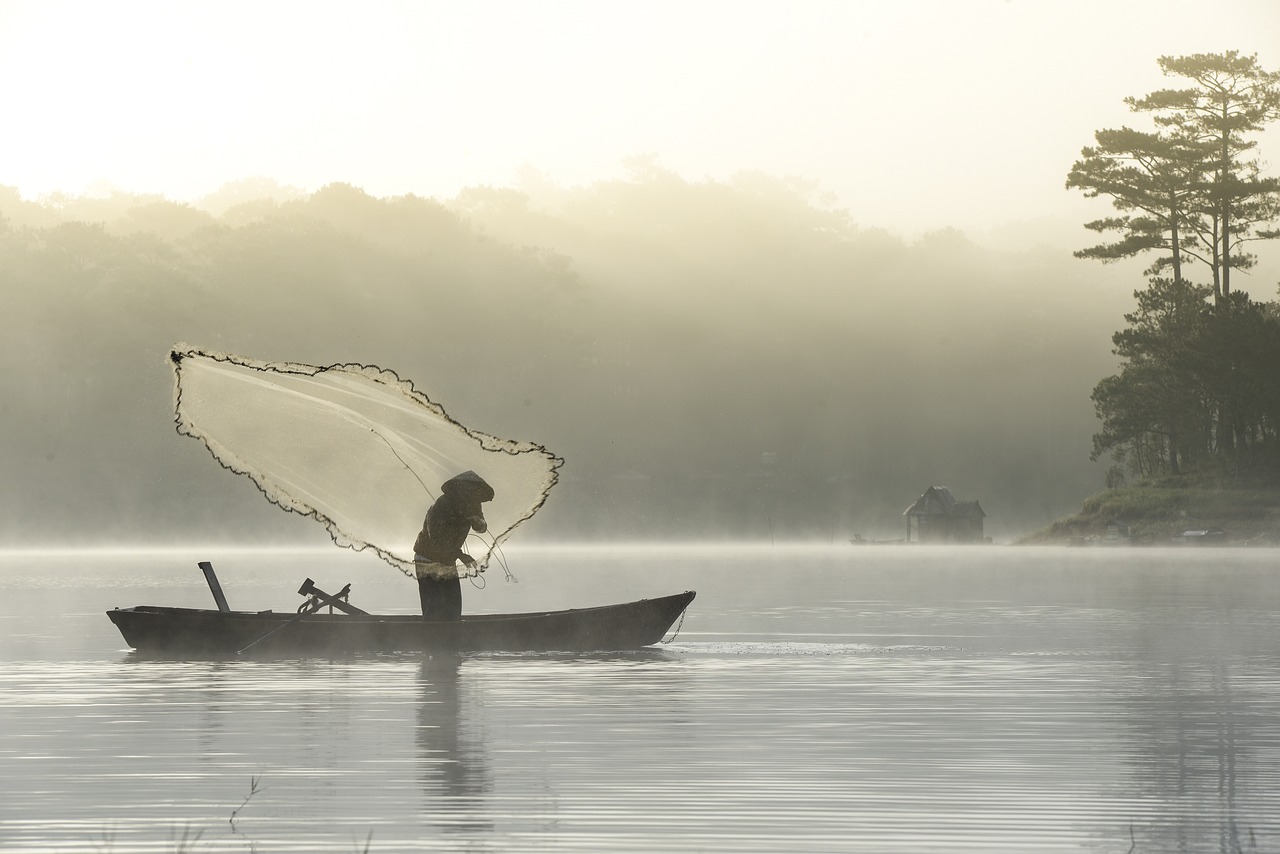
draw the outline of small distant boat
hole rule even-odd
[[[1174,538],[1175,542],[1188,545],[1220,545],[1226,542],[1226,532],[1220,528],[1214,527],[1205,529],[1189,530],[1184,531],[1181,535]]]
[[[900,544],[905,542],[903,538],[887,540],[864,539],[860,534],[856,534],[848,541],[854,545],[883,545]]]
[[[588,608],[499,615],[464,615],[458,621],[429,622],[416,615],[375,615],[359,610],[345,601],[350,585],[334,596],[321,591],[308,579],[299,592],[311,596],[297,613],[230,611],[210,569],[205,569],[220,609],[212,610],[143,605],[109,610],[107,614],[130,646],[142,653],[220,655],[243,653],[297,656],[389,652],[576,652],[632,650],[659,643],[695,597],[693,590],[663,597]],[[316,613],[327,605],[331,613]]]

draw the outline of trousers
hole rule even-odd
[[[462,594],[460,580],[456,575],[451,578],[438,578],[426,576],[417,578],[419,589],[420,600],[424,621],[455,621],[460,619],[462,611]]]

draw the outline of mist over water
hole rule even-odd
[[[983,503],[989,535],[1004,542],[1072,512],[1102,484],[1102,465],[1089,461],[1089,438],[1096,425],[1088,391],[1115,366],[1108,338],[1128,304],[1131,283],[1114,269],[1092,269],[1058,248],[978,246],[959,231],[938,232],[912,244],[857,224],[796,183],[753,174],[725,183],[689,182],[649,164],[623,180],[576,188],[555,200],[481,187],[446,204],[415,197],[377,198],[343,183],[279,203],[269,199],[221,214],[128,195],[52,208],[0,193],[9,302],[0,349],[13,369],[0,377],[0,430],[14,451],[0,461],[6,484],[0,533],[10,545],[40,546],[128,543],[323,544],[303,520],[284,517],[215,465],[197,442],[175,436],[170,348],[178,342],[255,359],[324,365],[352,361],[391,369],[472,429],[542,445],[566,459],[558,489],[521,535],[543,540],[682,539],[778,541],[900,537],[903,509],[932,484]]]
[[[0,672],[0,834],[11,851],[174,849],[176,841],[199,833],[198,851],[353,851],[444,850],[963,851],[1269,850],[1280,843],[1271,797],[1280,781],[1280,642],[1272,629],[1280,609],[1274,551],[1247,549],[1051,549],[797,546],[715,547],[509,549],[513,584],[491,569],[486,589],[464,588],[467,612],[513,612],[621,601],[693,588],[699,593],[672,642],[635,654],[436,657],[370,656],[346,660],[152,661],[127,652],[103,610],[141,603],[211,607],[195,560],[213,560],[233,608],[292,610],[304,575],[328,590],[352,581],[352,601],[375,612],[413,612],[413,583],[368,557],[340,552],[5,555],[0,562],[0,590],[7,599]]]

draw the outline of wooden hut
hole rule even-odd
[[[983,521],[986,515],[977,500],[957,501],[948,487],[930,486],[903,514],[907,519],[906,542],[935,543],[980,543],[984,541]]]

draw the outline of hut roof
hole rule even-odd
[[[903,515],[937,515],[971,517],[986,517],[985,513],[980,506],[977,500],[957,501],[948,487],[942,486],[931,486],[911,505],[903,511]]]

